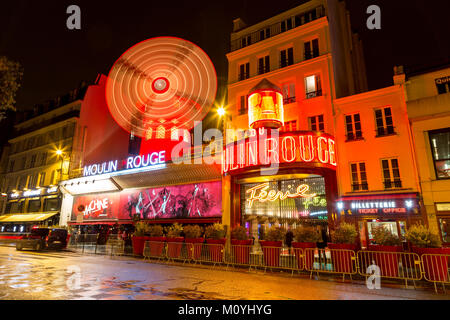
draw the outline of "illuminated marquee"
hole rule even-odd
[[[252,166],[299,162],[304,163],[313,163],[334,169],[337,165],[336,158],[335,139],[330,135],[317,132],[291,132],[286,134],[280,134],[279,137],[266,135],[264,136],[255,134],[255,135],[227,145],[222,155],[222,172],[224,173]]]
[[[166,163],[165,162],[165,151],[158,151],[160,152],[155,152],[144,155],[139,155],[132,157],[127,158],[124,164],[122,164],[122,168],[118,168],[118,160],[105,162],[100,164],[94,164],[84,167],[83,172],[83,176],[88,176],[104,174],[111,173],[123,170],[128,170],[141,168],[150,167]]]
[[[246,191],[246,193],[250,193],[250,197],[247,200],[250,209],[252,206],[254,201],[256,200],[260,202],[270,201],[272,202],[278,200],[276,199],[284,200],[287,198],[295,198],[299,197],[306,198],[314,198],[317,194],[307,194],[310,188],[307,184],[302,184],[297,187],[296,192],[292,194],[289,190],[284,192],[272,190],[268,191],[269,187],[269,183],[262,183],[251,188]],[[259,192],[257,195],[257,190]]]
[[[383,198],[377,198],[369,196],[365,198],[362,196],[358,198],[343,199],[336,204],[338,210],[346,212],[351,212],[355,214],[405,214],[413,212],[417,214],[419,206],[417,198],[415,194],[400,194],[396,195],[387,195]]]

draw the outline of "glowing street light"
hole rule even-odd
[[[61,156],[63,152],[61,152],[63,151],[59,149],[58,150],[57,149],[55,153],[57,154],[55,155]]]
[[[223,108],[222,106],[218,108],[217,111],[217,112],[219,116],[223,116],[225,115],[225,111],[224,106]]]

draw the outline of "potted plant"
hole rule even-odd
[[[448,267],[450,251],[450,248],[441,248],[441,242],[438,235],[432,232],[430,229],[423,225],[412,225],[407,231],[405,235],[407,241],[411,243],[411,247],[412,251],[420,256],[422,260],[425,273],[425,278],[430,281],[435,281],[444,282],[448,281]]]
[[[184,228],[185,241],[187,245],[188,249],[188,258],[191,259],[197,260],[199,259],[201,254],[202,244],[205,238],[201,237],[202,231],[199,225],[185,225]]]
[[[149,237],[145,236],[148,234],[149,230],[149,226],[147,223],[141,222],[137,222],[134,227],[135,227],[135,230],[133,234],[132,239],[133,253],[136,255],[143,255],[144,246],[146,240],[149,240]]]
[[[292,246],[294,249],[294,253],[297,259],[299,269],[303,265],[302,260],[302,252],[297,249],[302,249],[305,253],[305,269],[310,271],[314,261],[314,250],[305,250],[311,248],[316,248],[316,243],[321,240],[321,236],[315,228],[311,226],[302,226],[294,229],[294,242],[292,242]]]
[[[168,257],[171,258],[179,258],[180,256],[183,240],[184,242],[184,237],[181,236],[183,232],[183,227],[180,223],[175,223],[168,227],[166,229],[167,253]]]
[[[328,248],[331,249],[331,256],[335,272],[348,273],[352,273],[354,264],[352,258],[356,257],[355,256],[355,251],[357,250],[357,246],[355,242],[357,235],[358,234],[354,225],[348,223],[342,222],[336,229],[332,234],[332,243],[328,243]]]
[[[277,267],[279,266],[279,259],[282,243],[283,239],[284,241],[286,230],[282,227],[276,226],[274,225],[267,230],[264,235],[265,240],[261,240],[260,243],[263,250],[263,253],[266,266]]]
[[[398,260],[399,256],[393,252],[402,252],[403,249],[401,245],[401,241],[398,236],[392,234],[389,230],[382,226],[376,226],[372,230],[373,239],[376,245],[369,245],[369,251],[375,251],[377,252],[370,256],[374,256],[374,259],[369,260],[375,260],[376,264],[380,267],[382,276],[393,277],[398,277],[398,266],[399,262]]]
[[[207,242],[210,254],[210,257],[213,262],[223,262],[223,250],[226,240],[227,227],[219,223],[215,223],[207,227],[205,231],[206,242]]]
[[[150,236],[148,239],[150,242],[150,255],[156,257],[161,257],[163,252],[165,243],[163,242],[166,240],[164,236],[164,230],[162,226],[160,225],[154,224],[156,225],[151,225],[148,232]]]
[[[246,228],[242,226],[238,226],[231,230],[231,239],[232,251],[237,263],[242,264],[248,264],[249,260],[250,248],[253,241],[248,237]]]

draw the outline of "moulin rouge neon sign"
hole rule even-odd
[[[263,183],[255,186],[247,190],[246,193],[250,193],[250,197],[247,200],[250,209],[255,201],[263,202],[270,201],[272,202],[278,200],[276,199],[284,200],[287,198],[296,198],[300,197],[305,198],[312,198],[316,197],[316,194],[308,194],[309,189],[310,189],[309,185],[303,184],[298,186],[295,193],[291,193],[289,190],[284,192],[280,191],[273,190],[267,191],[270,187],[268,181],[267,183]]]
[[[336,158],[335,139],[330,135],[318,132],[298,132],[283,134],[276,136],[272,136],[257,134],[254,129],[254,135],[249,137],[227,145],[222,155],[222,172],[225,173],[244,168],[254,166],[297,162],[310,163],[314,163],[334,169],[337,165]]]

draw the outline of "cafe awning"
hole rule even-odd
[[[9,214],[1,215],[0,218],[0,223],[5,223],[24,222],[37,222],[44,221],[48,219],[57,214],[59,213],[57,212],[53,212],[51,213],[47,213],[25,214]]]

